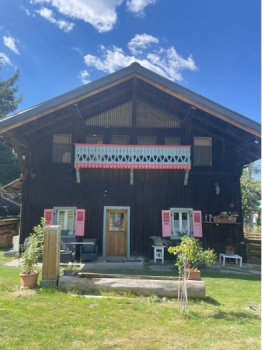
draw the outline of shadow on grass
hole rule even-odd
[[[219,311],[215,313],[212,317],[214,319],[225,319],[228,321],[233,321],[237,319],[240,323],[246,323],[246,321],[255,320],[261,320],[260,316],[253,313],[241,312],[233,312],[235,311],[227,312],[223,311],[219,310]]]
[[[219,306],[222,304],[220,303],[215,299],[211,297],[207,296],[206,297],[204,300],[204,301],[206,304],[210,304],[215,306]]]

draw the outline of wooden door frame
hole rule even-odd
[[[103,260],[106,260],[106,224],[107,210],[127,210],[127,216],[128,214],[127,223],[127,260],[130,260],[130,207],[114,206],[104,206],[104,210],[103,227]]]

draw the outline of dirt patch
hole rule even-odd
[[[87,305],[90,307],[98,306],[99,304],[95,302],[92,302]]]
[[[251,307],[244,307],[244,310],[253,312],[261,316],[261,305],[258,305],[258,306],[250,308]]]
[[[30,297],[35,295],[37,293],[35,292],[37,291],[33,290],[27,289],[29,290],[22,290],[16,291],[10,294],[16,297],[27,297],[31,296]]]

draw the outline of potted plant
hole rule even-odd
[[[178,309],[180,313],[180,304],[182,303],[184,309],[188,314],[187,282],[186,284],[187,279],[192,279],[192,274],[195,272],[199,272],[197,279],[200,279],[200,271],[198,271],[197,266],[204,263],[206,266],[210,266],[215,263],[216,255],[214,250],[208,249],[204,251],[199,245],[197,239],[193,239],[187,236],[183,236],[181,240],[181,244],[178,246],[168,248],[168,252],[177,255],[176,266],[178,266],[179,276],[178,301]],[[182,286],[179,284],[182,278]]]
[[[62,271],[64,272],[64,276],[77,276],[77,270],[79,270],[79,269],[76,265],[77,259],[74,263],[70,262],[66,265],[66,268]]]
[[[176,231],[178,237],[182,237],[187,235],[188,231],[187,230],[183,230],[179,231],[180,230]]]
[[[150,237],[153,241],[153,245],[156,246],[168,246],[170,245],[170,241],[167,240],[160,236],[152,236]]]
[[[45,221],[45,218],[41,218],[41,224],[33,228],[34,233],[30,234],[29,238],[29,242],[27,243],[27,247],[24,247],[24,251],[21,256],[19,260],[20,264],[19,265],[24,267],[24,271],[20,273],[21,279],[21,289],[33,288],[37,286],[37,283],[39,272],[35,270],[37,263],[38,258],[42,255],[43,249],[43,244],[44,240],[43,229]]]
[[[187,265],[186,274],[186,279],[189,280],[201,280],[200,275],[200,269],[199,271],[197,267],[192,267],[192,265],[190,264]]]
[[[235,247],[233,247],[230,243],[229,245],[225,247],[225,254],[228,255],[233,256],[235,252]]]
[[[237,217],[238,217],[238,213],[236,211],[234,212],[222,212],[218,215],[213,217],[213,222],[218,223],[236,223]]]

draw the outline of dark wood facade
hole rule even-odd
[[[240,177],[244,165],[260,158],[260,138],[258,146],[254,141],[254,134],[215,116],[200,108],[190,109],[192,105],[147,82],[135,77],[124,81],[86,98],[81,99],[75,104],[63,107],[42,117],[17,126],[12,132],[4,131],[1,141],[11,147],[20,145],[26,157],[23,172],[24,176],[22,198],[21,242],[28,236],[34,226],[38,224],[45,209],[56,207],[75,207],[86,210],[85,225],[85,238],[98,238],[99,254],[102,254],[104,206],[113,206],[130,207],[130,256],[140,256],[153,259],[152,241],[149,236],[162,234],[162,224],[161,211],[173,208],[191,208],[202,211],[203,222],[205,214],[217,215],[222,211],[237,211],[239,216],[236,224],[225,224],[203,223],[203,248],[215,248],[217,253],[223,252],[228,243],[234,244],[238,253],[246,260],[242,221]],[[137,145],[137,136],[156,136],[156,145],[164,145],[164,137],[179,136],[181,145],[192,145],[191,158],[192,167],[189,173],[188,184],[184,185],[185,171],[180,169],[134,169],[134,184],[130,185],[130,169],[80,169],[80,183],[77,183],[74,161],[74,143],[85,143],[86,134],[103,135],[104,144],[110,144],[113,135],[128,135],[130,145]],[[171,117],[178,118],[181,127],[171,128],[136,127],[136,100],[138,100]],[[84,121],[108,110],[123,104],[132,100],[132,127],[97,126],[86,126]],[[52,159],[53,149],[53,134],[72,134],[72,162],[67,164],[53,163]],[[193,151],[194,137],[212,137],[212,166],[194,166]],[[215,183],[218,183],[221,190],[218,196],[215,190]]]

